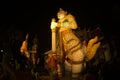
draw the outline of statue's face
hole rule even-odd
[[[61,9],[57,14],[58,19],[62,19],[66,16],[67,12]]]
[[[58,13],[57,15],[58,19],[63,19],[65,16],[65,14],[63,13]]]

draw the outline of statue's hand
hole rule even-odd
[[[57,27],[57,22],[51,22],[51,29],[53,29]]]
[[[61,26],[61,22],[58,22],[57,25],[57,27],[60,27]]]

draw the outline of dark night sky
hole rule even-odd
[[[43,46],[40,48],[43,48],[48,49],[51,44],[50,40],[51,36],[50,26],[51,18],[55,17],[56,19],[56,14],[60,7],[65,9],[76,17],[76,21],[77,21],[79,27],[83,27],[85,26],[93,28],[97,26],[98,25],[100,25],[100,27],[104,33],[104,34],[108,36],[113,35],[117,36],[116,38],[118,37],[119,33],[118,28],[120,25],[118,25],[118,20],[116,19],[120,19],[120,7],[118,2],[113,2],[101,0],[92,1],[90,0],[51,0],[43,0],[44,2],[39,1],[39,2],[32,1],[24,2],[26,1],[16,2],[5,2],[1,3],[0,10],[0,27],[1,35],[6,33],[4,32],[12,27],[16,30],[22,31],[25,32],[34,32],[39,34],[41,46]],[[44,43],[46,44],[43,44]]]

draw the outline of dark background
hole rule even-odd
[[[51,0],[45,0],[41,1],[41,0],[39,2],[33,1],[5,1],[0,3],[0,37],[1,35],[0,41],[3,42],[7,43],[9,39],[8,37],[11,37],[11,34],[14,33],[19,37],[16,38],[20,38],[22,37],[18,34],[22,32],[23,34],[28,33],[37,33],[39,36],[40,48],[41,52],[44,52],[51,49],[51,33],[50,26],[51,20],[54,16],[56,19],[57,10],[58,12],[59,8],[62,8],[73,14],[75,17],[79,27],[95,28],[95,27],[99,26],[107,39],[114,39],[114,40],[119,42],[119,33],[120,35],[119,27],[120,11],[120,7],[119,3],[114,1],[113,3],[112,1],[98,0],[94,1],[90,0]]]
[[[26,33],[28,33],[33,36],[33,34],[37,34],[39,39],[39,53],[43,53],[47,51],[51,50],[51,30],[50,28],[51,20],[53,17],[57,19],[56,15],[60,7],[61,8],[62,8],[74,15],[78,24],[78,27],[83,28],[88,27],[86,28],[92,29],[96,29],[94,28],[99,27],[103,33],[104,36],[106,41],[108,41],[109,44],[110,42],[111,56],[112,58],[108,64],[103,64],[102,65],[103,61],[98,59],[103,55],[98,56],[95,60],[93,58],[93,62],[99,60],[98,64],[98,69],[101,68],[102,73],[103,77],[106,80],[113,78],[113,80],[118,79],[120,75],[116,74],[116,73],[120,71],[120,64],[117,63],[120,63],[120,39],[119,37],[120,33],[119,29],[120,25],[119,23],[120,17],[120,7],[119,2],[115,1],[105,0],[39,0],[38,2],[31,0],[33,1],[20,1],[13,1],[9,0],[7,1],[0,1],[0,49],[4,49],[8,54],[13,55],[12,58],[14,57],[20,64],[24,65],[27,63],[24,63],[26,59],[23,59],[21,55],[19,50],[21,46],[22,42],[25,38]],[[40,70],[40,73],[45,72],[43,68],[40,67],[41,65],[44,66],[44,57],[42,56],[37,56],[40,57],[41,63],[40,61],[40,66],[37,67],[38,71]],[[22,73],[18,71],[17,74],[15,72],[15,75],[19,75],[17,76],[17,80],[22,78],[26,78],[29,76],[25,75],[27,73]],[[93,72],[96,67],[91,68],[91,67],[87,69]],[[8,76],[7,77],[12,75],[10,74],[12,73],[8,73]],[[8,58],[10,64],[12,61],[11,62]],[[25,68],[21,69],[24,71]],[[101,49],[104,50],[104,47]],[[96,74],[99,72],[95,73]],[[2,79],[5,80],[7,79]]]

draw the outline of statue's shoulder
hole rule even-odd
[[[69,13],[66,17],[68,20],[74,20],[74,16],[73,15]]]

